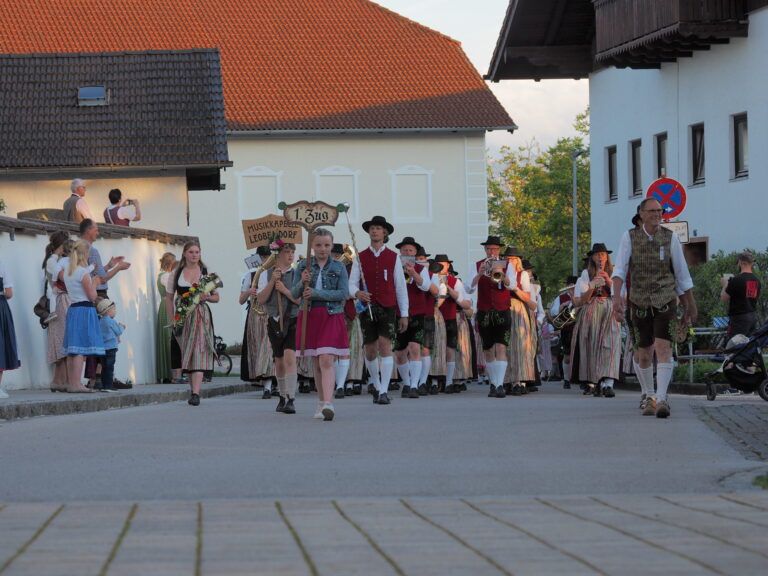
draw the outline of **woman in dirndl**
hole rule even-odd
[[[69,235],[66,231],[58,231],[51,234],[45,253],[43,268],[47,282],[48,293],[55,318],[47,322],[47,349],[46,356],[48,364],[53,364],[53,376],[50,386],[51,392],[67,392],[68,370],[67,355],[63,353],[62,348],[66,326],[66,319],[70,304],[69,296],[63,279],[64,269],[68,262],[68,258],[71,246]]]
[[[527,393],[526,382],[535,381],[535,326],[532,321],[530,312],[535,306],[535,301],[532,297],[529,276],[524,272],[520,253],[516,247],[511,246],[506,249],[504,256],[508,261],[511,268],[514,281],[510,289],[511,297],[510,304],[511,318],[510,341],[507,348],[508,362],[505,382],[510,383],[510,391],[512,395],[519,396]]]
[[[199,297],[199,304],[194,307],[183,323],[180,337],[177,328],[176,337],[180,340],[182,372],[189,374],[190,394],[188,404],[195,406],[200,405],[200,391],[204,373],[213,371],[216,354],[214,343],[214,335],[212,315],[208,303],[217,303],[220,297],[217,290],[208,293],[200,292]],[[194,285],[199,283],[202,277],[209,273],[201,258],[200,244],[195,241],[189,241],[184,245],[181,259],[173,277],[173,293],[179,299]]]
[[[13,297],[13,281],[4,263],[0,260],[0,386],[4,372],[10,370],[14,370],[20,367],[13,317],[7,301]],[[8,394],[0,387],[0,398],[8,398]]]
[[[344,313],[344,304],[349,294],[347,270],[344,265],[330,257],[333,244],[333,235],[328,229],[318,228],[311,233],[312,248],[314,255],[308,265],[305,258],[298,265],[292,292],[295,299],[301,295],[303,299],[297,322],[297,356],[313,358],[313,372],[315,376],[319,399],[318,408],[314,417],[328,421],[334,420],[335,412],[332,402],[335,385],[335,375],[334,362],[337,357],[349,356],[349,341]]]
[[[614,381],[619,378],[621,351],[621,325],[614,319],[611,295],[611,275],[613,268],[607,248],[604,243],[595,243],[587,255],[587,267],[577,282],[574,295],[576,304],[582,307],[574,328],[571,355],[571,371],[581,381],[587,383],[584,394],[592,392],[597,396],[614,397]]]
[[[166,302],[168,293],[167,287],[169,279],[176,264],[176,257],[173,253],[165,252],[160,260],[160,271],[157,278],[157,288],[161,298],[158,308],[157,316],[156,335],[156,379],[158,383],[169,383],[180,378],[180,370],[172,368],[171,357],[171,348],[172,330],[170,325],[172,316],[169,316],[168,306]]]
[[[64,354],[68,355],[68,386],[66,391],[70,393],[92,393],[91,389],[84,387],[81,382],[85,357],[105,356],[104,344],[95,305],[97,294],[97,288],[101,281],[99,277],[91,278],[93,266],[88,264],[90,245],[84,241],[77,241],[73,247],[64,271],[63,279],[70,299],[70,306],[67,312],[65,332],[62,347]]]

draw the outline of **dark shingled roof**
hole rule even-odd
[[[219,54],[217,49],[105,53],[0,55],[0,169],[34,172],[47,169],[90,168],[96,169],[201,168],[229,166]],[[85,86],[105,86],[109,92],[109,103],[105,106],[78,106],[78,89]]]

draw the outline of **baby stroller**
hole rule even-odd
[[[762,399],[768,401],[768,376],[761,349],[768,344],[768,322],[755,330],[749,338],[742,335],[734,336],[728,343],[722,363],[718,369],[706,375],[706,392],[708,400],[713,401],[717,395],[717,385],[714,381],[715,375],[722,373],[729,385],[745,393],[750,393],[757,391]]]

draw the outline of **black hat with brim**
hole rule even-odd
[[[504,258],[515,257],[522,258],[521,254],[519,250],[516,246],[508,246],[505,251],[503,255]]]
[[[408,245],[412,246],[418,250],[420,246],[415,240],[413,237],[407,236],[399,243],[394,246],[399,249],[404,246]]]
[[[363,223],[362,227],[367,233],[370,227],[374,225],[383,227],[387,230],[388,234],[392,234],[394,232],[394,228],[392,224],[388,223],[384,217],[377,215],[370,220]]]
[[[603,252],[610,254],[613,252],[608,249],[604,243],[594,243],[591,250],[587,254],[588,257],[596,253]]]
[[[532,270],[534,267],[528,259],[523,259],[521,263],[522,263],[523,270]]]
[[[339,243],[334,243],[331,252],[333,254],[343,254],[344,252],[344,248],[343,244]]]
[[[427,254],[423,246],[419,245],[417,247],[416,257],[425,257],[427,258],[432,255],[428,253]]]
[[[436,254],[435,259],[434,257],[434,262],[439,263],[452,263],[453,261],[449,259],[448,258],[447,254]]]
[[[501,241],[499,236],[489,235],[486,240],[486,241],[481,243],[481,245],[485,246],[490,245],[496,245],[500,247],[506,246],[501,242]]]

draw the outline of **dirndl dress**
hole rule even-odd
[[[456,317],[458,334],[458,339],[456,352],[454,381],[459,380],[468,380],[473,378],[473,360],[472,341],[470,335],[471,328],[469,319],[459,310]]]
[[[105,356],[105,351],[103,339],[95,306],[92,302],[84,301],[71,304],[67,312],[65,333],[62,348],[63,353],[67,355],[100,356]]]
[[[307,318],[307,328],[303,352],[301,348],[302,329],[304,310],[300,310],[297,320],[296,337],[296,353],[298,357],[313,357],[325,354],[340,356],[349,355],[349,337],[347,331],[345,316],[343,313],[330,315],[324,302],[311,306]]]
[[[156,337],[156,378],[157,382],[162,382],[171,378],[171,345],[172,331],[167,311],[167,301],[166,303],[167,290],[166,286],[162,279],[165,272],[161,272],[158,276],[157,281],[157,286],[160,297],[160,301],[157,314]]]
[[[511,329],[509,346],[507,348],[508,364],[504,382],[518,383],[535,380],[535,331],[532,326],[531,317],[527,305],[517,298],[513,298],[510,305],[511,317]]]
[[[430,371],[430,376],[434,377],[447,375],[446,360],[446,332],[444,319],[438,307],[435,307],[434,318],[434,338],[433,347],[431,350],[431,357],[432,359]]]
[[[248,309],[244,331],[241,362],[241,380],[253,382],[263,379],[268,379],[275,375],[273,352],[267,331],[268,316],[264,314],[259,314],[251,309],[250,303]]]
[[[206,303],[199,303],[184,322],[181,335],[182,371],[186,373],[193,372],[208,372],[213,370],[216,356],[214,341],[214,334],[211,310]]]
[[[14,322],[10,308],[4,294],[4,288],[2,276],[0,278],[0,372],[10,370],[14,370],[20,367],[20,361],[18,353]]]
[[[48,364],[53,364],[67,357],[64,353],[62,349],[66,327],[67,314],[70,307],[70,301],[69,294],[54,283],[52,290],[55,300],[55,311],[57,318],[48,324],[47,333],[47,350],[46,357]]]
[[[581,310],[574,328],[572,347],[572,371],[574,360],[578,363],[578,380],[583,382],[598,383],[604,378],[618,379],[621,359],[621,326],[614,318],[611,298],[592,298]],[[574,358],[577,353],[579,358]]]

